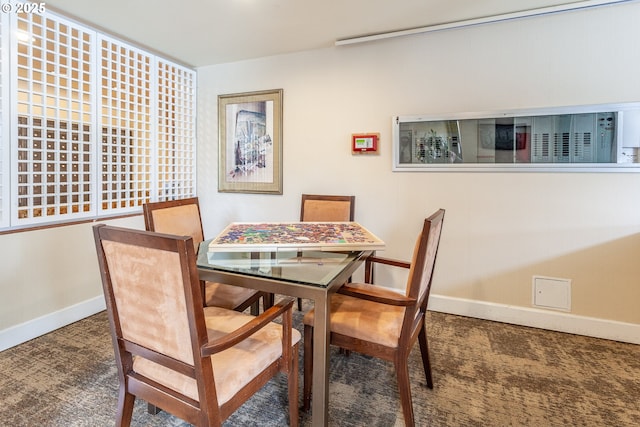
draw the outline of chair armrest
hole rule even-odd
[[[369,284],[347,283],[342,286],[337,292],[346,295],[379,303],[396,306],[409,306],[415,303],[416,300],[394,291]]]
[[[281,301],[250,321],[234,331],[220,338],[205,344],[201,347],[201,356],[204,357],[223,351],[235,345],[244,340],[287,311],[292,312],[292,308],[294,299],[288,298]],[[282,326],[286,328],[286,320]]]
[[[373,284],[373,268],[374,264],[383,264],[392,266],[397,267],[406,268],[406,269],[410,268],[410,263],[393,259],[374,256],[371,256],[365,259],[365,283]]]

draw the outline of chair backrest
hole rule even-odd
[[[327,221],[334,222],[353,221],[355,208],[355,196],[316,195],[303,194],[301,201],[301,209],[300,220],[305,222],[312,221],[318,222]]]
[[[194,246],[196,253],[198,252],[199,245],[204,239],[198,199],[197,197],[144,204],[143,208],[146,230],[169,234],[192,237]]]
[[[192,238],[184,236],[170,236],[158,233],[101,225],[94,226],[94,235],[118,370],[121,383],[137,381],[137,395],[150,402],[165,399],[166,393],[177,394],[159,384],[145,381],[144,377],[133,375],[133,359],[138,357],[151,361],[171,375],[181,374],[196,382],[200,398],[200,411],[216,411],[218,407],[210,358],[200,358],[199,347],[208,340]],[[194,406],[186,399],[178,397],[177,405],[185,404],[185,409]]]
[[[416,299],[415,306],[406,310],[402,334],[411,333],[417,317],[421,316],[426,312],[433,275],[442,229],[445,212],[444,208],[439,210],[424,220],[423,228],[421,233],[418,237],[415,246],[407,283],[406,295]]]

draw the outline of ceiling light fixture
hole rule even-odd
[[[373,41],[391,38],[459,28],[497,22],[524,18],[548,14],[552,14],[576,10],[630,2],[638,0],[588,0],[554,6],[546,7],[479,18],[452,22],[448,23],[388,32],[336,40],[335,46],[363,43]]]

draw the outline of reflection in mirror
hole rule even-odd
[[[394,152],[394,170],[441,169],[449,167],[454,171],[464,165],[479,165],[511,168],[517,165],[529,169],[540,167],[555,169],[574,166],[598,168],[614,166],[640,166],[638,155],[640,144],[640,104],[620,104],[608,106],[579,107],[478,115],[463,114],[458,117],[395,117],[393,122]]]

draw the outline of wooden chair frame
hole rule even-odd
[[[301,204],[300,221],[354,221],[355,203],[355,196],[325,195],[320,195],[302,194],[301,199]],[[347,203],[349,204],[348,208],[348,217],[343,216],[341,213],[336,216],[328,215],[330,216],[323,215],[322,219],[309,219],[308,213],[305,213],[305,207],[308,202],[315,202],[313,201],[322,202],[326,202],[327,205],[335,205]]]
[[[330,343],[348,351],[355,351],[389,361],[394,363],[405,423],[408,427],[414,425],[414,416],[409,379],[408,358],[415,341],[419,342],[427,386],[433,389],[433,384],[426,329],[426,312],[445,211],[440,209],[424,221],[423,228],[416,245],[412,264],[405,262],[372,256],[365,261],[365,282],[370,283],[373,276],[373,268],[375,264],[383,264],[396,267],[409,268],[410,272],[405,295],[380,287],[358,284],[346,284],[338,290],[339,294],[387,305],[405,307],[401,330],[397,346],[387,346],[330,331]],[[303,406],[305,410],[310,409],[312,369],[312,359],[309,355],[313,354],[313,327],[305,319],[304,334],[304,375]]]
[[[140,398],[192,424],[199,426],[218,426],[278,372],[286,373],[288,378],[289,419],[292,426],[298,426],[298,341],[292,347],[292,311],[293,299],[284,300],[234,331],[209,342],[192,238],[100,225],[94,226],[94,235],[118,371],[119,389],[116,426],[130,426],[135,399]],[[119,314],[119,306],[115,296],[110,265],[103,246],[104,241],[116,242],[141,248],[150,248],[175,253],[179,256],[193,360],[192,365],[153,350],[123,336],[123,329]],[[218,405],[213,366],[210,356],[228,349],[246,339],[278,317],[282,317],[282,355],[267,367],[223,405]],[[168,387],[162,385],[134,371],[134,360],[137,356],[196,380],[199,399],[194,400]]]

